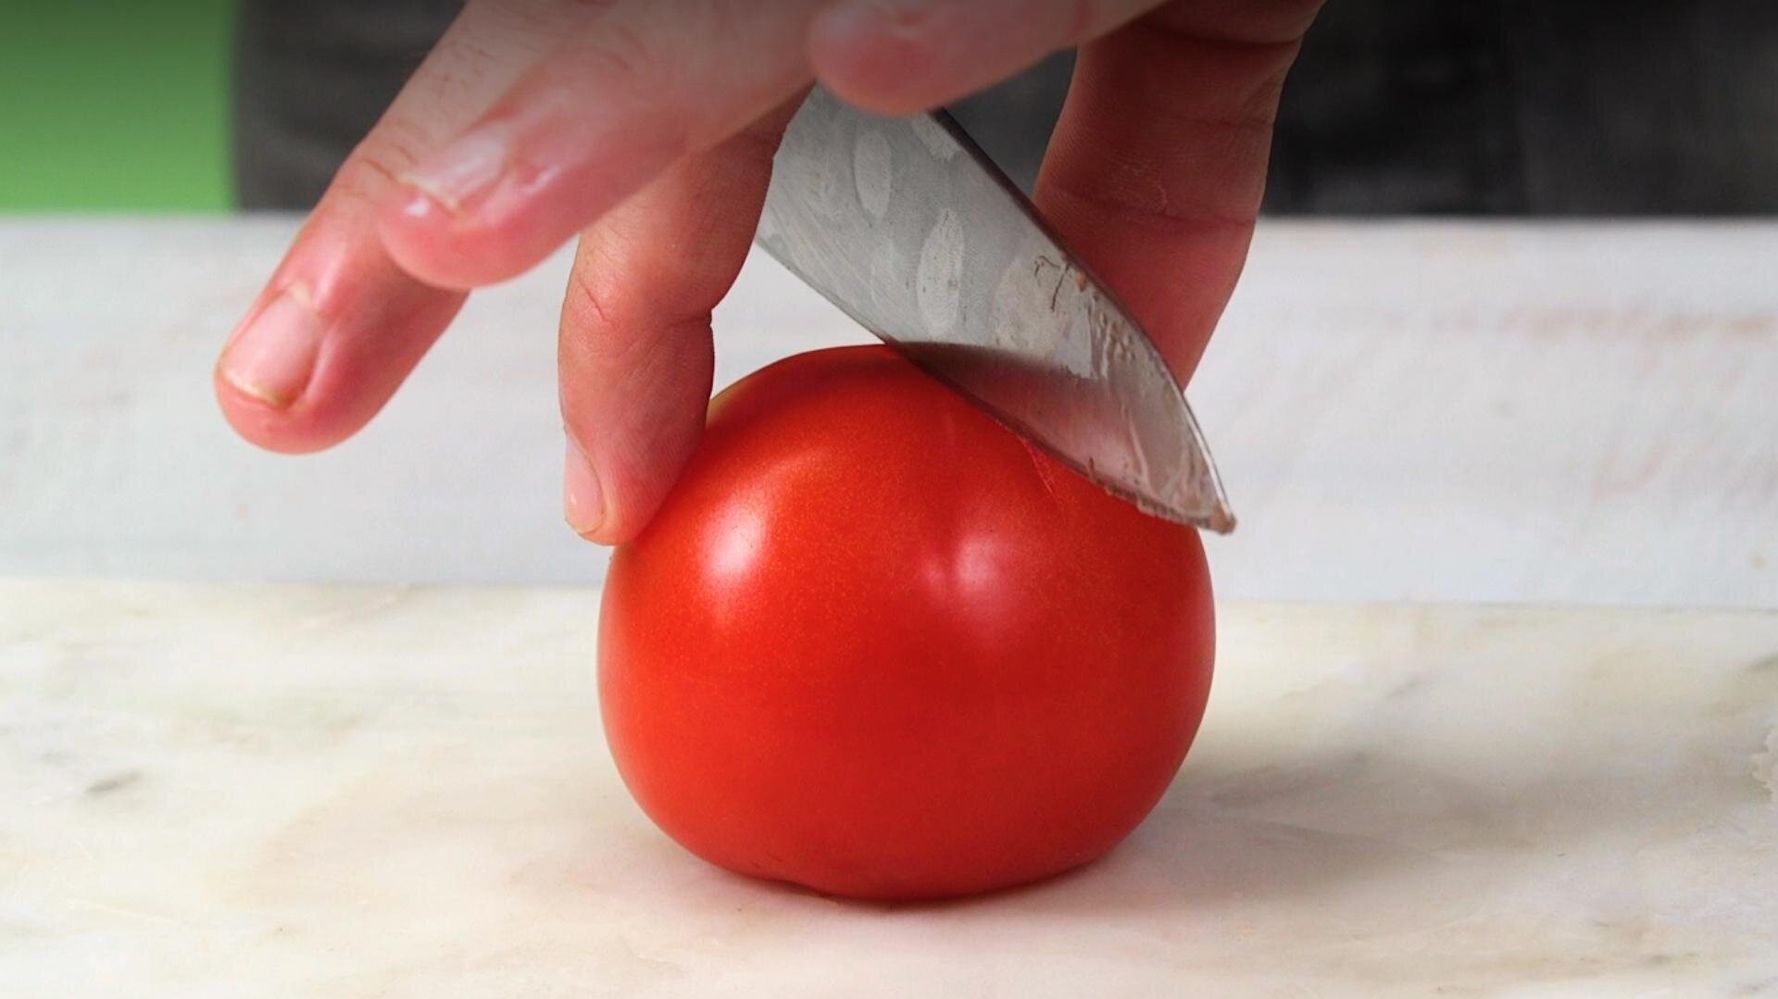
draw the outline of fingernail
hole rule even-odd
[[[570,436],[566,448],[564,487],[564,501],[565,517],[569,525],[577,534],[586,535],[596,530],[602,525],[605,514],[603,493],[597,474],[590,460]]]
[[[292,285],[258,312],[232,339],[220,363],[221,376],[240,391],[276,408],[283,409],[299,398],[311,379],[323,332],[323,324],[304,290]]]
[[[415,189],[453,214],[460,213],[466,205],[489,191],[507,169],[512,147],[506,130],[495,125],[472,130],[425,159],[416,167],[398,178],[400,182]]]

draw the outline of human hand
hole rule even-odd
[[[578,534],[607,544],[628,540],[646,524],[697,443],[712,379],[711,310],[731,286],[751,243],[780,132],[812,79],[867,110],[896,114],[928,109],[999,81],[1063,47],[1081,45],[1074,81],[1039,178],[1035,201],[1053,226],[1129,306],[1182,377],[1193,369],[1240,273],[1260,202],[1275,110],[1285,73],[1321,0],[588,0],[472,0],[373,130],[345,163],[221,356],[213,381],[226,417],[245,438],[272,450],[304,453],[350,437],[374,416],[456,314],[468,290],[519,275],[579,233],[559,330],[559,383],[567,437],[565,515]]]

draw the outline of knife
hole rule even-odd
[[[859,112],[817,85],[793,118],[777,153],[756,241],[776,260],[879,338],[1101,487],[1159,517],[1227,534],[1235,521],[1202,433],[1174,376],[1145,332],[1039,219],[1032,205],[950,116],[942,112],[890,119]]]

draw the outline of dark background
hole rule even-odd
[[[1778,205],[1778,3],[1771,0],[1448,0],[1436,3],[1329,0],[1293,72],[1279,117],[1266,210],[1273,214],[1609,215],[1766,213]],[[238,22],[233,145],[237,191],[244,206],[300,208],[312,203],[338,160],[370,124],[458,7],[449,0],[410,0],[373,4],[320,0],[305,4],[244,0]],[[1072,61],[1065,54],[953,110],[1016,180],[1029,185],[1065,90]]]

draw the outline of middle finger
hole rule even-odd
[[[795,94],[810,77],[804,45],[807,24],[824,0],[739,3],[729,0],[616,0],[531,69],[473,126],[404,175],[379,212],[379,233],[398,265],[423,281],[443,287],[473,288],[510,278],[532,267],[611,208],[685,156],[709,150]]]

